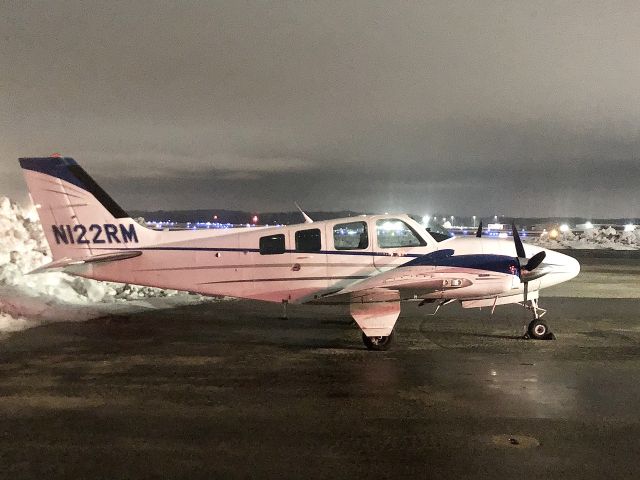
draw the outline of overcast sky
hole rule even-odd
[[[295,200],[308,210],[327,209],[467,214],[618,216],[640,217],[640,2],[358,1],[255,2],[235,0],[224,2],[82,1],[0,2],[0,192],[22,201],[26,191],[16,159],[20,156],[37,156],[58,152],[75,158],[125,209],[224,208],[257,211],[291,210]]]

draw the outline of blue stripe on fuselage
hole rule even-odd
[[[408,262],[396,267],[397,268],[412,266],[437,266],[465,268],[490,271],[512,275],[519,275],[518,263],[514,257],[499,255],[483,254],[463,255],[453,256],[453,249],[435,251],[427,254],[403,254],[403,258],[414,258]],[[158,246],[154,247],[141,247],[136,249],[151,251],[196,251],[219,252],[242,252],[259,253],[259,249],[235,247],[190,247],[168,246]],[[323,251],[313,253],[326,255],[389,256],[385,252],[351,251]],[[120,250],[120,249],[105,247],[99,248],[91,247],[97,250]],[[286,253],[300,253],[293,250],[287,250]],[[275,257],[279,255],[269,255]]]
[[[483,270],[512,275],[518,275],[519,271],[517,260],[513,257],[501,255],[485,254],[455,255],[443,255],[443,252],[433,252],[414,259],[400,266],[400,267],[423,266],[433,266],[467,268],[479,270]]]

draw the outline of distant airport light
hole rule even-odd
[[[255,214],[252,218],[252,223],[256,224],[258,221],[258,216],[256,215]]]
[[[584,225],[586,229],[593,229],[594,227],[592,223],[593,222],[587,221]]]
[[[422,218],[422,223],[425,225],[427,225],[429,222],[431,218],[431,216],[429,215],[424,215]]]
[[[566,224],[562,224],[560,227],[560,232],[562,232],[564,233],[569,231],[569,226]]]
[[[549,233],[549,238],[554,239],[556,239],[558,237],[558,233],[559,233],[557,229],[552,229]]]
[[[500,238],[508,238],[508,234],[505,232],[500,232],[498,236]]]
[[[634,224],[628,224],[624,226],[624,231],[626,232],[630,232],[635,231],[636,227]]]

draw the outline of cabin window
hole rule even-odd
[[[352,250],[367,249],[369,245],[369,242],[366,222],[353,222],[349,223],[337,224],[333,227],[334,244],[335,250]]]
[[[319,229],[308,229],[295,232],[295,248],[296,252],[311,253],[321,251],[321,233]]]
[[[407,224],[401,220],[392,218],[390,219],[381,219],[376,222],[376,228],[378,248],[393,248],[414,247],[425,246],[426,242]]]
[[[285,238],[284,234],[278,234],[274,235],[261,237],[259,241],[259,249],[261,255],[266,255],[281,254],[285,253]]]

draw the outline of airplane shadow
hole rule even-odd
[[[434,337],[446,335],[448,336],[451,335],[463,337],[490,338],[496,339],[513,340],[526,340],[525,335],[507,334],[496,334],[476,333],[465,331],[461,331],[448,330],[444,331],[420,331],[426,337],[434,336]]]

